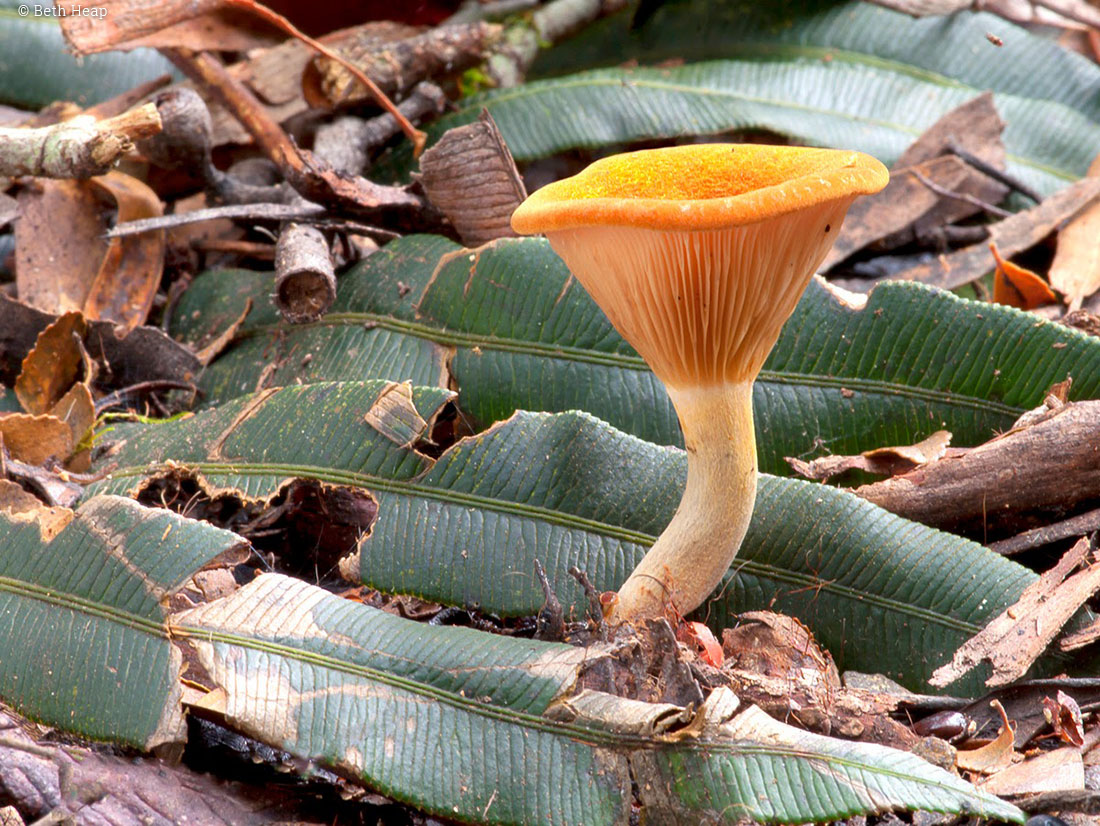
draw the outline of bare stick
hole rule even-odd
[[[965,202],[978,207],[988,213],[1002,218],[1009,217],[1012,213],[980,199],[967,193],[954,192],[941,186],[914,167],[907,171],[916,177],[926,187],[940,196]]]
[[[104,174],[119,160],[133,149],[133,141],[157,134],[161,128],[161,119],[154,104],[150,103],[111,118],[99,120],[89,116],[80,116],[53,126],[35,129],[23,128],[0,128],[0,175],[13,177],[26,175],[40,177],[82,179]]]

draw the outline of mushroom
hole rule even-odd
[[[678,415],[688,456],[687,484],[681,502],[670,523],[621,588],[609,619],[617,623],[670,614],[682,616],[698,607],[716,587],[734,559],[748,527],[756,494],[757,470],[751,385],[815,270],[839,232],[845,212],[856,197],[882,190],[889,177],[880,161],[859,152],[812,148],[737,144],[703,144],[632,152],[600,159],[576,175],[545,186],[530,196],[513,214],[512,227],[519,234],[542,233],[621,334],[634,347],[665,386]]]

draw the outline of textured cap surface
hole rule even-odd
[[[536,190],[513,214],[512,227],[521,234],[543,233],[568,228],[602,225],[634,226],[665,230],[705,230],[753,223],[837,199],[849,199],[881,190],[888,181],[888,171],[877,159],[856,151],[747,144],[701,144],[625,153],[598,160],[579,173]]]

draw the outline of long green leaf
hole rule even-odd
[[[48,16],[39,10],[53,8],[53,2],[24,2],[20,0],[0,0],[0,103],[35,110],[58,101],[71,101],[83,106],[90,106],[129,90],[135,86],[164,74],[179,75],[171,63],[153,49],[136,49],[128,53],[104,53],[77,59],[68,51],[55,16]],[[68,9],[74,7],[59,0],[57,5]],[[86,10],[93,7],[89,5],[75,7]]]
[[[516,159],[528,160],[579,147],[598,147],[646,139],[718,134],[735,129],[769,129],[803,143],[863,150],[891,164],[912,141],[948,111],[990,88],[1007,127],[1004,134],[1010,171],[1046,194],[1084,175],[1100,141],[1100,110],[1094,91],[1100,81],[1100,69],[1087,60],[990,14],[962,14],[919,20],[866,3],[848,3],[823,12],[792,18],[787,25],[762,26],[749,14],[708,3],[669,5],[652,24],[657,36],[636,42],[629,55],[646,63],[672,56],[679,59],[722,58],[666,68],[600,69],[471,96],[428,130],[432,141],[446,130],[475,120],[483,107],[489,109]],[[409,151],[402,150],[392,168],[397,173],[413,168]],[[993,30],[1007,43],[1004,49],[993,48],[984,37]],[[601,63],[615,63],[616,46],[609,44]]]
[[[701,724],[696,736],[683,737],[655,722],[658,718],[689,723],[693,714],[671,705],[655,706],[591,692],[570,697],[582,664],[607,652],[488,635],[467,629],[429,627],[338,598],[298,580],[268,574],[224,600],[176,616],[172,631],[194,647],[217,685],[227,692],[226,717],[249,733],[305,757],[333,764],[393,797],[449,819],[490,824],[627,824],[633,778],[646,822],[739,822],[746,817],[767,821],[800,822],[898,808],[976,812],[1021,822],[1019,811],[910,755],[881,747],[838,741],[790,729],[751,709],[740,710],[728,690],[717,690],[696,717]],[[629,724],[640,718],[650,723],[649,732]]]
[[[638,440],[582,413],[546,414],[518,413],[509,421],[454,445],[433,464],[409,448],[366,434],[361,415],[379,392],[376,383],[286,388],[249,405],[241,399],[181,421],[129,426],[102,437],[114,471],[89,490],[120,493],[140,490],[146,479],[168,473],[194,473],[212,490],[235,488],[247,495],[268,495],[294,475],[364,488],[378,501],[378,518],[358,546],[358,557],[343,565],[375,587],[508,615],[533,615],[544,599],[532,572],[536,558],[549,570],[561,602],[580,617],[584,595],[565,572],[573,564],[586,571],[598,589],[616,589],[670,519],[682,493],[687,468],[683,451]],[[770,607],[803,617],[846,668],[882,672],[916,687],[990,617],[1014,602],[1034,574],[972,542],[901,519],[845,492],[810,483],[763,477],[753,520],[728,584],[704,610],[720,625],[740,611]],[[984,672],[952,687],[956,691],[979,690]],[[306,422],[317,423],[318,437],[305,436]],[[444,392],[426,388],[413,394],[422,398]]]
[[[0,698],[26,716],[86,736],[147,749],[166,742],[183,741],[185,727],[180,702],[181,655],[170,644],[164,622],[168,597],[199,569],[219,555],[244,544],[238,535],[166,511],[145,508],[130,499],[98,496],[86,502],[67,526],[51,539],[43,537],[36,520],[0,513]]]
[[[269,275],[241,271],[205,273],[184,296],[172,321],[172,333],[192,342],[203,343],[237,318],[251,296],[255,305],[235,346],[212,365],[201,380],[207,403],[217,403],[253,390],[263,376],[273,385],[340,379],[388,378],[449,387],[451,376],[461,391],[461,409],[481,426],[508,417],[517,409],[556,411],[584,409],[623,430],[659,444],[682,444],[677,419],[664,390],[542,239],[507,240],[474,252],[434,236],[399,239],[343,276],[335,309],[315,326],[281,325],[266,299]],[[761,468],[771,473],[790,473],[783,457],[856,452],[878,446],[910,444],[941,428],[952,431],[955,445],[979,444],[1010,425],[1025,410],[1040,404],[1050,385],[1072,374],[1074,399],[1100,397],[1100,340],[1008,308],[969,301],[912,284],[888,283],[874,289],[864,310],[848,309],[815,281],[789,321],[753,390]]]

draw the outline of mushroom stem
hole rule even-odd
[[[629,622],[643,617],[667,615],[669,607],[682,616],[697,608],[713,592],[736,555],[749,525],[756,494],[757,467],[750,381],[691,388],[667,388],[679,418],[687,451],[688,473],[684,495],[670,523],[618,592],[619,599],[610,620],[614,622]]]

